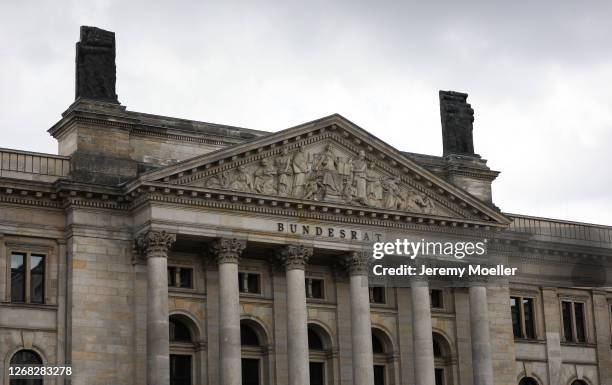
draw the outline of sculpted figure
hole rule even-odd
[[[319,193],[320,187],[316,176],[311,174],[308,178],[308,179],[304,188],[304,194],[303,199],[308,199],[319,200]]]
[[[354,184],[350,180],[346,180],[344,185],[343,194],[343,199],[345,203],[350,203],[354,201],[355,199],[356,192],[356,188]]]
[[[337,161],[332,149],[331,145],[327,145],[324,152],[320,154],[320,157],[315,168],[322,177],[322,183],[325,195],[334,194],[338,194],[340,191],[339,184],[337,181],[338,176],[337,169]]]
[[[255,173],[255,188],[257,192],[269,195],[277,195],[276,185],[275,181],[277,172],[275,167],[271,160],[267,158],[261,160],[259,169]]]
[[[231,181],[229,184],[229,188],[233,190],[242,191],[253,191],[253,184],[251,175],[246,170],[245,166],[242,165],[237,168],[232,176]]]
[[[365,204],[367,200],[367,162],[365,156],[365,152],[361,150],[357,159],[353,161],[353,168],[352,172],[356,191],[355,194],[359,202]]]
[[[227,188],[228,186],[230,177],[228,172],[224,171],[218,175],[213,176],[206,181],[205,183],[205,187],[210,188],[218,189]]]
[[[403,199],[401,196],[401,190],[399,186],[399,177],[393,177],[388,179],[383,183],[384,199],[384,207],[390,209],[396,209],[401,208]]]
[[[276,165],[278,172],[278,194],[282,196],[287,196],[290,194],[291,190],[290,186],[291,182],[292,166],[292,159],[288,152],[287,148],[283,148],[280,156],[276,160]]]
[[[308,161],[307,156],[304,152],[304,147],[300,146],[294,156],[292,161],[293,171],[293,188],[292,195],[295,197],[302,197],[304,194],[304,188],[306,184],[307,175],[308,171]]]
[[[428,197],[424,195],[419,194],[415,194],[413,198],[413,201],[416,206],[424,213],[429,214],[433,214],[434,212],[434,204],[432,200]]]
[[[379,207],[382,205],[383,193],[382,181],[382,177],[374,172],[374,164],[372,161],[366,171],[368,184],[367,189],[367,194],[368,198],[367,200],[368,204],[372,206]]]

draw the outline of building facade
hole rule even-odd
[[[0,373],[5,384],[21,383],[8,377],[9,365],[22,363],[71,364],[71,379],[51,378],[26,383],[71,384],[354,385],[583,385],[612,384],[611,329],[612,291],[606,289],[612,254],[612,227],[503,213],[493,202],[490,186],[497,175],[474,150],[472,138],[473,112],[463,93],[440,92],[444,156],[423,155],[400,151],[337,114],[274,133],[134,112],[119,104],[115,89],[115,42],[113,33],[83,26],[77,48],[76,100],[48,132],[58,141],[59,156],[0,148]],[[373,243],[403,238],[487,242],[487,254],[465,258],[466,262],[519,267],[517,276],[467,279],[462,282],[414,279],[393,285],[371,279],[369,266]]]

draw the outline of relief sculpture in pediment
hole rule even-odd
[[[291,153],[284,147],[277,156],[264,158],[253,164],[240,165],[235,169],[211,176],[202,183],[204,187],[288,197],[309,200],[333,202],[386,209],[435,214],[436,206],[432,199],[401,182],[399,177],[385,173],[376,166],[375,162],[367,159],[365,152],[361,150],[356,156],[347,154],[328,143],[317,151],[308,151],[302,145]]]

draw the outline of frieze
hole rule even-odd
[[[431,215],[449,216],[450,212],[429,196],[404,182],[400,177],[384,170],[375,159],[367,156],[364,150],[360,150],[356,153],[331,141],[319,141],[310,146],[297,146],[290,151],[288,147],[264,157],[257,157],[249,162],[239,162],[235,165],[223,167],[190,185],[197,187],[260,194],[265,195],[389,210],[412,212]]]

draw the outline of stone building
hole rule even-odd
[[[107,385],[113,384],[304,385],[472,385],[612,385],[611,330],[612,292],[605,289],[612,255],[612,227],[503,213],[493,202],[490,186],[497,175],[474,150],[472,138],[473,112],[463,93],[440,92],[444,156],[420,155],[399,150],[337,114],[273,133],[134,112],[119,103],[115,90],[115,34],[84,26],[77,47],[76,100],[48,132],[58,141],[59,156],[0,148],[0,361],[3,384],[42,384],[43,380],[9,381],[8,366],[16,363],[71,364],[72,378],[46,378],[43,384]],[[465,280],[465,284],[420,280],[406,281],[406,285],[368,284],[368,258],[374,242],[407,238],[488,241],[487,254],[464,261],[520,267],[518,276]]]

